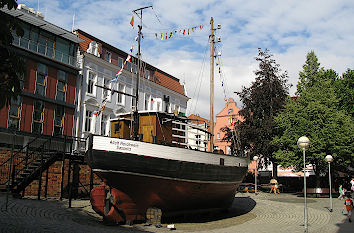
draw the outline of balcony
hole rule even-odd
[[[39,54],[43,55],[47,57],[65,64],[78,68],[77,61],[76,63],[76,58],[67,54],[65,54],[60,51],[46,45],[41,44],[37,42],[32,41],[26,38],[15,36],[14,35],[13,45],[17,46],[36,53]]]

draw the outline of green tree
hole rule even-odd
[[[6,105],[7,107],[11,102],[11,98],[17,99],[17,97],[21,92],[20,77],[23,77],[25,72],[25,67],[23,59],[19,56],[16,53],[12,46],[13,38],[12,32],[16,32],[17,36],[23,36],[23,30],[20,25],[18,19],[11,16],[0,11],[0,109]],[[17,3],[13,0],[0,0],[0,7],[2,8],[7,7],[9,10],[17,8]]]
[[[310,139],[311,143],[310,147],[306,150],[306,163],[313,165],[318,187],[320,174],[327,171],[327,164],[324,159],[327,154],[331,154],[334,159],[333,165],[344,172],[348,167],[353,164],[354,145],[353,126],[353,121],[344,111],[338,109],[339,101],[333,84],[337,75],[333,70],[324,71],[323,68],[319,69],[318,62],[312,62],[318,58],[311,51],[307,57],[303,72],[300,72],[301,77],[297,87],[301,89],[299,98],[288,98],[284,111],[280,112],[275,118],[276,127],[281,134],[275,136],[271,144],[279,148],[274,154],[282,166],[295,166],[299,171],[303,165],[301,152],[296,143],[298,138],[305,135]],[[317,72],[307,72],[308,70]]]
[[[352,118],[353,120],[354,116],[354,107],[353,109],[354,103],[354,70],[350,69],[349,69],[341,76],[343,77],[337,77],[337,79],[335,85],[336,89],[336,93],[339,99],[339,109],[341,109],[347,112]]]
[[[301,96],[302,91],[307,87],[313,86],[313,85],[318,79],[318,75],[320,75],[323,71],[323,69],[320,69],[320,64],[317,57],[314,52],[315,51],[312,51],[307,54],[305,65],[304,63],[303,68],[303,72],[302,70],[299,74],[299,81],[297,85],[297,94]]]
[[[263,51],[259,48],[258,55],[255,59],[259,62],[259,67],[255,72],[256,77],[255,80],[250,87],[242,87],[241,92],[236,93],[240,96],[243,106],[239,113],[243,118],[244,120],[237,125],[236,129],[239,134],[239,137],[242,151],[249,151],[250,156],[260,155],[265,159],[266,163],[273,162],[274,175],[276,176],[277,172],[277,161],[273,154],[278,148],[270,143],[274,135],[277,135],[277,131],[273,126],[273,118],[283,107],[287,98],[289,85],[287,83],[287,72],[282,73],[279,64],[276,63],[267,49]]]

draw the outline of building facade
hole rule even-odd
[[[130,62],[125,65],[122,73],[116,82],[111,82],[121,68],[128,55],[128,54],[81,30],[74,31],[82,41],[79,48],[78,61],[81,68],[81,80],[77,83],[78,97],[77,104],[78,106],[76,114],[78,119],[75,126],[77,137],[85,137],[90,133],[110,136],[110,119],[116,118],[118,114],[131,112],[135,105],[135,99],[131,96],[135,96],[137,75],[137,59],[133,56]],[[186,96],[184,86],[180,84],[178,79],[142,61],[142,74],[139,80],[139,92],[138,111],[156,111],[177,112],[183,116],[186,112],[188,97]],[[98,115],[92,113],[97,112],[106,98],[107,99],[104,110]],[[127,94],[115,93],[111,94],[110,88]]]
[[[228,127],[231,129],[234,129],[234,123],[238,121],[242,121],[242,117],[239,114],[240,109],[237,106],[235,101],[231,98],[229,98],[227,102],[225,107],[223,108],[221,112],[216,115],[216,120],[214,130],[214,143],[215,149],[221,150],[226,154],[231,154],[231,150],[230,148],[231,142],[222,141],[225,135],[221,128]]]
[[[19,19],[24,30],[24,37],[19,37],[13,32],[14,38],[13,43],[13,47],[19,56],[23,58],[25,62],[26,71],[22,81],[22,93],[17,100],[12,100],[10,107],[5,107],[0,110],[0,130],[1,128],[0,141],[3,143],[8,143],[9,139],[8,135],[16,132],[18,137],[17,142],[23,141],[23,146],[28,139],[37,135],[60,136],[66,135],[73,136],[74,113],[75,115],[76,82],[79,71],[76,61],[76,52],[80,39],[74,34],[57,26],[45,21],[41,13],[20,4],[17,10],[9,10],[5,7],[0,10],[5,13]]]
[[[190,119],[190,124],[188,124],[187,135],[188,145],[191,149],[195,149],[203,151],[207,151],[208,147],[209,135],[209,126],[210,122],[204,118],[194,114],[191,114],[191,115],[187,117]]]
[[[45,20],[42,14],[21,4],[17,9],[9,10],[6,6],[0,9],[3,13],[18,19],[25,35],[18,37],[14,31],[12,49],[25,61],[25,74],[21,81],[22,94],[16,100],[12,100],[10,106],[0,109],[0,188],[18,182],[15,177],[23,170],[29,168],[29,163],[35,164],[39,154],[46,156],[54,156],[53,150],[64,152],[69,147],[74,133],[74,118],[76,106],[76,87],[80,68],[77,63],[77,52],[80,40],[77,35]],[[23,191],[27,195],[35,195],[40,191],[39,196],[44,194],[53,197],[58,197],[63,195],[62,189],[68,189],[70,175],[64,175],[64,172],[72,174],[76,177],[87,177],[90,171],[87,165],[72,165],[64,155],[59,157],[46,167],[40,164],[32,170],[43,168],[41,175],[33,180]],[[82,183],[89,183],[84,178],[80,178]],[[12,178],[8,176],[11,166]],[[44,154],[44,145],[49,154]],[[40,179],[47,184],[41,185]],[[23,161],[27,164],[22,168]],[[26,180],[31,174],[27,173]],[[68,142],[65,138],[71,138]],[[81,170],[76,168],[82,166]]]

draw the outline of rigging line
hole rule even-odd
[[[206,44],[204,54],[203,60],[202,67],[199,74],[196,85],[200,82],[200,85],[195,90],[195,94],[194,92],[193,99],[194,97],[196,92],[198,93],[196,97],[196,99],[193,112],[195,113],[198,101],[199,101],[199,97],[200,89],[202,85],[203,81],[203,79],[202,77],[204,73],[204,69],[205,65],[207,51],[209,46],[208,47],[209,43],[209,39],[207,42],[207,46]],[[191,108],[192,110],[192,105]]]
[[[193,112],[197,111],[196,110],[197,104],[198,104],[200,89],[202,85],[203,81],[203,80],[202,76],[203,78],[205,64],[206,56],[209,45],[209,41],[207,41],[207,45],[206,45],[204,54],[202,68],[199,75],[198,80],[196,84],[197,86],[200,81],[199,89],[198,87],[197,89],[196,87],[195,92],[197,91],[198,93],[196,97],[195,105],[194,108]],[[195,96],[194,94],[193,98]]]
[[[161,31],[169,32],[173,31],[186,30],[193,28],[197,28],[194,30],[198,30],[200,31],[204,29],[204,26],[209,24],[209,22],[206,23],[194,24],[194,26],[183,25],[179,26],[177,25],[173,27],[164,28],[148,27],[148,28],[153,30],[160,31],[161,34]],[[200,26],[202,26],[202,29],[200,29]]]
[[[154,9],[155,8],[151,7],[155,15],[155,16],[159,22],[161,24],[162,24]]]
[[[192,93],[191,99],[194,100],[194,98],[195,98],[198,87],[199,80],[201,76],[202,71],[203,73],[204,68],[203,68],[205,63],[205,59],[207,47],[206,46],[204,53],[203,52],[204,56],[203,57],[201,69],[200,68],[199,73],[197,77],[196,87],[192,89],[194,89],[193,95]],[[192,102],[189,106],[187,103],[187,107],[186,112],[191,111],[193,107],[191,106],[193,106]]]

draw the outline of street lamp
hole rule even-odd
[[[253,159],[255,162],[255,195],[257,195],[257,162],[259,157],[258,156],[254,156]]]
[[[309,146],[310,142],[310,140],[305,136],[303,136],[299,138],[297,142],[298,147],[303,150],[303,154],[304,172],[304,229],[305,227],[304,232],[306,233],[308,232],[308,228],[307,209],[307,204],[306,195],[307,197],[306,190],[306,170],[305,155],[305,151],[308,146]]]
[[[330,166],[331,168],[330,164],[333,160],[333,157],[331,155],[327,155],[325,158],[325,159],[328,163],[329,167],[329,187],[330,191],[329,189],[330,193],[329,191],[330,195],[330,210],[328,211],[332,212],[333,211],[332,196],[331,180],[331,173]]]

